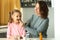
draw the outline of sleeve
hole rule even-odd
[[[38,36],[39,33],[44,31],[47,30],[49,21],[49,19],[44,20],[41,24],[41,26],[40,24],[38,28],[37,26],[37,29],[32,28],[28,27],[25,27],[27,28],[25,29],[33,35]]]
[[[26,27],[27,32],[31,34],[32,35],[38,36],[38,33],[36,29],[35,31],[35,29],[30,27]]]
[[[33,19],[34,14],[33,16],[32,14],[32,16],[26,23],[26,28],[25,26],[26,31],[32,34],[33,35],[37,35],[37,31],[31,27],[30,28],[30,24]]]
[[[11,27],[9,23],[8,26],[7,33],[7,37],[8,39],[11,35]]]
[[[37,27],[37,32],[39,33],[47,30],[49,23],[49,19],[47,19],[43,21],[39,27]]]
[[[23,36],[25,37],[26,34],[25,29],[23,26]]]

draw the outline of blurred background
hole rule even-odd
[[[22,19],[24,23],[32,16],[33,13],[34,15],[34,9],[35,3],[38,1],[42,1],[40,0],[0,0],[0,38],[6,38],[7,26],[8,21],[9,17],[9,11],[13,10],[14,9],[19,9],[22,13]],[[49,20],[49,26],[47,34],[48,34],[48,38],[54,38],[55,36],[53,35],[55,35],[54,31],[55,33],[54,28],[54,7],[53,0],[41,0],[44,1],[47,3],[49,10],[49,16],[48,14]]]

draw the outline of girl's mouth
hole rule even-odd
[[[16,19],[19,21],[21,19]]]
[[[17,19],[18,23],[20,22],[20,19]]]

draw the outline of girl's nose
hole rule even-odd
[[[19,19],[20,19],[20,17],[16,18]]]

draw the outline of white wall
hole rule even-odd
[[[53,8],[54,6],[54,0],[51,0],[52,6]]]
[[[53,35],[55,35],[54,26],[54,8],[49,8],[49,17],[48,15],[49,19],[49,26],[48,31],[47,34],[48,32],[48,37],[52,38],[56,36]]]
[[[49,8],[49,25],[48,32],[47,33],[49,38],[53,38],[54,36],[54,8]],[[23,21],[26,22],[31,16],[34,12],[34,8],[23,8]]]
[[[55,22],[54,20],[55,24],[55,37],[56,39],[60,39],[60,0],[54,0],[55,5],[54,6],[54,11],[55,15],[54,13],[54,18]]]

